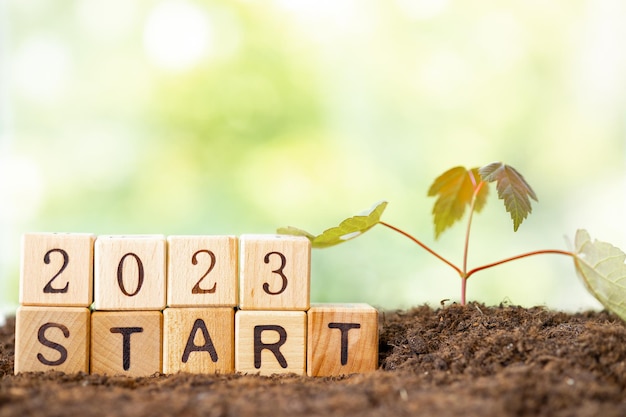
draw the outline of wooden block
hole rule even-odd
[[[144,236],[99,236],[95,243],[94,290],[94,309],[99,310],[162,310],[166,303],[166,242],[164,236],[156,235]]]
[[[312,305],[307,314],[308,318],[307,373],[310,376],[332,376],[373,371],[378,368],[378,313],[376,309],[366,304],[326,304]]]
[[[240,306],[241,310],[288,310],[305,311],[309,308],[310,286],[310,269],[311,247],[310,241],[305,237],[281,235],[241,235],[240,240]]]
[[[238,240],[236,236],[169,236],[168,241],[168,277],[167,304],[171,307],[191,307],[208,306],[213,307],[222,306],[235,307],[238,303]]]
[[[90,313],[87,308],[75,307],[42,307],[20,306],[16,313],[15,353],[14,374],[22,372],[35,372],[53,370],[68,373],[89,372],[89,349]]]
[[[91,352],[91,373],[114,375],[123,375],[135,377],[146,376],[162,372],[162,323],[163,319],[161,311],[103,312],[98,311],[92,313]]]
[[[67,306],[88,307],[92,304],[93,284],[93,255],[94,235],[81,233],[27,233],[22,236],[20,286],[19,301],[22,305],[55,306]]]
[[[235,314],[235,368],[237,372],[248,373],[259,373],[263,375],[294,373],[304,375],[306,371],[306,342],[307,336],[306,325],[306,313],[299,311],[240,311]]]
[[[164,310],[164,324],[163,373],[185,372],[196,373],[234,373],[234,309],[230,307],[212,307],[210,308],[168,308]]]

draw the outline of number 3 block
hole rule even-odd
[[[20,282],[20,293],[19,300],[21,305],[46,306],[66,306],[87,307],[91,305],[93,289],[92,280],[92,274],[94,235],[78,233],[29,233],[22,236],[22,246]]]
[[[309,307],[310,281],[310,267],[311,245],[309,240],[305,237],[278,235],[241,235],[240,240],[240,306],[241,310],[285,310],[306,311]]]
[[[95,242],[94,293],[94,309],[99,310],[162,310],[166,303],[166,242],[164,236],[154,235],[150,236],[99,236]]]

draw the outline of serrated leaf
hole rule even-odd
[[[609,310],[618,315],[621,319],[626,321],[626,266],[625,261],[626,255],[618,248],[609,243],[596,240],[592,241],[587,231],[582,229],[577,231],[575,239],[575,254],[574,261],[577,272],[590,292]]]
[[[387,205],[387,201],[382,201],[377,203],[368,210],[360,214],[344,220],[338,226],[327,229],[322,233],[316,236],[303,230],[291,226],[278,229],[276,233],[308,237],[313,248],[327,248],[354,238],[364,233],[379,223],[381,216]]]
[[[499,198],[503,200],[507,212],[509,212],[514,224],[514,231],[517,231],[522,222],[532,211],[532,207],[530,202],[530,198],[538,202],[536,194],[520,173],[511,166],[499,162],[495,162],[483,167],[479,169],[479,173],[483,181],[490,182],[496,182],[496,187]]]
[[[435,179],[428,192],[428,196],[438,196],[433,207],[432,211],[435,228],[435,238],[438,238],[441,233],[463,217],[466,207],[471,204],[475,192],[481,180],[477,168],[473,168],[469,170],[461,166],[450,169]],[[488,188],[485,183],[477,193],[474,210],[479,213],[485,205],[488,192]]]

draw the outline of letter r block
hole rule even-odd
[[[310,286],[310,268],[311,246],[310,241],[305,237],[280,235],[241,235],[240,240],[240,305],[241,310],[286,310],[305,311],[309,308]]]
[[[91,234],[79,233],[27,233],[22,236],[20,286],[19,300],[21,305],[89,307],[92,303],[93,295],[93,250],[95,236]]]
[[[91,339],[91,374],[123,375],[135,377],[148,376],[162,371],[162,330],[163,320],[161,311],[101,312],[92,312]]]
[[[378,313],[376,309],[366,304],[356,303],[354,304],[318,304],[312,305],[308,312],[308,322],[307,375],[312,376],[335,376],[356,373],[363,373],[376,370],[378,366]]]
[[[239,310],[235,316],[235,368],[237,372],[248,373],[258,373],[265,375],[288,373],[293,373],[304,375],[306,371],[306,341],[307,337],[306,324],[306,313],[299,311],[247,311]]]
[[[87,308],[75,307],[42,307],[20,306],[16,313],[15,358],[14,370],[15,374],[22,372],[35,372],[52,370],[61,371],[66,373],[89,372],[89,350],[90,312]]]
[[[177,372],[204,373],[234,373],[234,309],[227,307],[212,307],[210,308],[168,308],[164,310],[164,327],[163,372],[168,374]]]

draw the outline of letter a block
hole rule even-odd
[[[235,307],[238,303],[238,239],[234,236],[169,236],[168,241],[168,280],[167,303],[169,307],[198,307],[202,306],[213,307]]]
[[[306,371],[306,312],[286,311],[279,312],[267,311],[237,311],[235,318],[235,371],[246,373],[258,373],[265,375],[288,373],[294,373],[304,375]]]
[[[164,310],[164,346],[163,353],[164,357],[163,368],[164,373],[188,372],[193,373],[232,373],[234,369],[234,308],[168,308]]]
[[[355,373],[363,373],[376,370],[378,362],[378,313],[376,309],[366,304],[321,304],[311,306],[308,312],[308,323],[307,374],[311,376],[334,376]]]
[[[15,374],[22,372],[33,372],[53,370],[68,373],[89,372],[89,345],[90,313],[87,308],[75,307],[38,307],[22,306],[17,309],[16,316],[15,359],[14,370]]]
[[[22,236],[22,246],[20,282],[20,293],[19,300],[21,305],[37,305],[89,307],[92,303],[93,285],[93,255],[94,235],[78,233],[29,233]]]
[[[162,313],[158,311],[143,311],[139,312],[92,312],[91,348],[91,373],[114,375],[123,375],[135,377],[146,376],[161,372],[162,368]]]
[[[306,237],[279,235],[241,235],[240,240],[240,306],[241,310],[285,310],[306,311],[309,306],[310,284],[310,268],[311,246],[310,242]]]
[[[162,310],[166,303],[166,242],[164,236],[99,236],[95,243],[95,254],[94,277],[95,286],[94,299],[94,309],[99,310]]]

